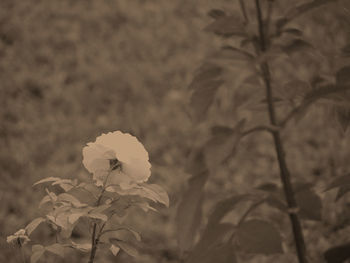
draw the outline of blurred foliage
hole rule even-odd
[[[30,185],[46,176],[83,179],[89,176],[81,164],[81,151],[84,144],[104,132],[119,130],[130,133],[139,138],[149,152],[152,165],[152,181],[164,186],[170,194],[170,209],[160,209],[159,214],[135,212],[129,222],[142,233],[143,243],[140,259],[133,259],[122,253],[118,257],[119,262],[179,262],[179,250],[176,242],[175,211],[190,175],[184,169],[192,147],[207,138],[205,132],[209,124],[193,125],[188,113],[189,92],[187,88],[195,72],[205,57],[221,45],[222,41],[208,34],[203,30],[212,20],[206,13],[213,8],[238,10],[238,1],[226,0],[184,0],[172,1],[116,0],[112,1],[74,0],[0,0],[0,97],[2,107],[0,111],[0,162],[2,183],[0,189],[0,262],[18,262],[18,253],[5,242],[6,237],[28,223],[39,214],[37,207],[44,191]],[[335,204],[335,191],[323,193],[326,183],[336,176],[349,172],[349,133],[341,133],[332,126],[341,125],[334,119],[323,118],[327,109],[313,108],[302,120],[288,127],[284,135],[291,172],[296,180],[316,183],[315,191],[323,198],[323,221],[318,223],[306,221],[304,225],[306,242],[315,262],[322,262],[321,255],[328,247],[348,242],[349,230],[349,196],[345,196]],[[267,134],[260,133],[240,142],[236,155],[206,183],[203,214],[207,215],[214,203],[234,193],[243,193],[255,186],[268,182],[280,184],[271,138]],[[338,4],[322,9],[317,9],[309,15],[298,18],[292,25],[304,31],[305,37],[322,52],[324,59],[315,65],[305,57],[296,56],[295,60],[302,63],[283,63],[283,71],[307,81],[315,72],[333,73],[344,63],[339,59],[339,51],[350,40],[344,21],[350,16]],[[263,206],[257,212],[279,223],[275,226],[289,235],[289,219]],[[286,256],[246,257],[244,262],[294,262],[293,251],[286,250]],[[222,88],[222,100],[217,102],[219,112],[227,112],[232,105],[232,93]],[[50,229],[40,229],[35,238],[52,242]],[[230,120],[231,114],[213,118],[211,113],[210,124],[220,125]],[[292,1],[277,1],[277,15],[290,7]],[[258,108],[254,113],[240,112],[241,116],[264,120]],[[113,258],[112,254],[104,255],[97,253],[97,262],[107,262]],[[272,68],[274,77],[282,82],[287,77],[279,72],[280,68]],[[83,255],[71,254],[71,262],[87,262]],[[246,73],[242,68],[229,76],[233,81]],[[240,208],[226,219],[235,221],[245,207]],[[86,233],[83,226],[74,233],[77,240]],[[57,262],[55,257],[48,257],[46,262]],[[242,92],[242,98],[249,95]],[[237,117],[232,117],[233,124]]]

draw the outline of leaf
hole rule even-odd
[[[40,180],[33,184],[33,186],[43,183],[55,181],[61,180],[61,178],[57,177],[47,177],[49,178],[45,178],[41,180]]]
[[[209,252],[210,250],[219,246],[226,242],[232,235],[235,229],[235,225],[226,223],[224,224],[219,224],[214,227],[207,227],[204,232],[201,238],[189,256],[187,262],[201,262],[208,257],[207,251],[211,255],[213,251]]]
[[[219,9],[213,9],[209,11],[208,14],[211,17],[215,19],[219,19],[218,18],[226,16],[225,12]]]
[[[193,108],[193,114],[196,120],[201,121],[203,121],[206,116],[207,112],[209,108],[212,104],[214,100],[214,98],[218,89],[224,82],[223,80],[210,80],[202,84],[201,88],[194,91],[191,97],[191,105]]]
[[[341,245],[340,245],[330,248],[324,252],[324,256],[327,262],[328,263],[343,263],[348,259],[350,259],[350,243],[346,243]]]
[[[321,221],[322,219],[322,202],[319,196],[310,190],[305,190],[297,192],[295,197],[298,205],[300,209],[299,212],[300,216],[304,218],[305,219],[317,221]]]
[[[214,170],[224,162],[228,160],[235,152],[235,150],[240,138],[240,132],[244,122],[240,121],[234,129],[226,128],[227,129],[222,128],[221,132],[216,132],[205,145],[205,157],[206,165],[210,170]]]
[[[256,196],[249,194],[242,194],[240,195],[236,195],[218,202],[214,207],[211,212],[208,220],[208,226],[206,227],[210,227],[216,225],[220,222],[223,217],[235,208],[238,203],[245,201],[254,201],[256,200]]]
[[[120,250],[120,248],[112,244],[110,248],[110,250],[115,257],[119,252]]]
[[[52,200],[50,196],[49,195],[47,195],[45,196],[44,197],[40,202],[39,205],[39,209],[40,208],[46,203],[51,201]]]
[[[108,220],[108,218],[105,214],[99,213],[88,213],[86,216],[93,219],[96,219],[104,221],[104,222]]]
[[[45,247],[45,250],[55,254],[63,258],[64,258],[64,246],[62,244],[56,243],[55,244],[48,246]]]
[[[115,244],[121,249],[129,255],[133,257],[139,257],[139,254],[136,248],[134,247],[129,243],[118,239],[112,238],[109,239],[111,243],[113,242]]]
[[[271,224],[265,221],[259,220],[248,220],[239,225],[237,232],[237,236],[240,247],[246,252],[249,253],[266,254],[266,255],[278,253],[283,253],[282,242],[280,234]]]
[[[341,131],[344,133],[346,132],[348,127],[350,124],[350,105],[334,105],[333,110],[334,115],[337,122],[340,126],[341,127]],[[349,102],[345,99],[344,103],[348,103]]]
[[[238,60],[242,60],[248,62],[252,62],[255,58],[255,56],[248,52],[244,50],[231,46],[224,46],[220,51],[214,54],[214,57],[222,58],[223,59]]]
[[[350,84],[350,66],[346,66],[340,69],[336,72],[336,83],[339,85],[345,85]]]
[[[59,201],[63,202],[62,201],[71,203],[74,206],[78,208],[85,207],[88,205],[86,204],[84,204],[80,202],[77,198],[70,194],[66,193],[61,193],[63,194],[58,195],[58,201]]]
[[[349,57],[350,55],[350,44],[347,45],[342,48],[342,52],[345,57]]]
[[[204,154],[203,147],[201,147],[197,149],[193,149],[189,156],[188,155],[185,171],[190,174],[195,175],[201,174],[207,171]]]
[[[72,241],[71,240],[72,245],[71,247],[85,253],[89,252],[91,249],[91,243],[89,243],[79,244]]]
[[[194,259],[195,260],[190,259],[185,263],[214,263],[212,262],[219,263],[237,263],[237,259],[235,253],[233,245],[229,242],[227,242],[223,244],[218,244],[209,248],[209,249],[202,251],[198,258]]]
[[[336,200],[337,201],[342,197],[349,192],[350,192],[350,185],[343,185],[345,186],[341,186],[339,189],[337,193]]]
[[[61,179],[57,181],[56,180],[53,184],[52,182],[52,185],[59,185],[63,190],[67,192],[68,191],[75,187],[77,183],[78,182],[73,182],[72,180],[68,179]]]
[[[86,213],[80,212],[76,213],[73,213],[68,216],[68,220],[70,224],[72,224],[76,223],[79,219],[81,217],[85,215],[86,215]]]
[[[347,175],[343,175],[336,178],[330,183],[324,191],[328,191],[335,188],[345,185],[350,185],[350,174],[345,174]]]
[[[180,203],[177,210],[176,219],[177,239],[179,247],[182,253],[192,248],[195,236],[196,235],[200,225],[202,216],[202,210],[203,192],[203,188],[206,182],[208,177],[207,173],[203,173],[192,177],[189,181],[189,186],[183,195]]]
[[[32,248],[31,263],[36,263],[44,253],[45,252],[45,248],[41,245],[33,245]]]
[[[238,13],[237,13],[227,16],[223,16],[219,17],[205,28],[206,31],[211,32],[220,36],[225,37],[229,37],[234,35],[239,36],[245,36],[246,34],[243,22]]]
[[[282,33],[286,33],[291,34],[295,36],[299,37],[303,36],[303,32],[300,30],[296,28],[285,28],[282,32]]]
[[[305,13],[310,11],[323,5],[329,3],[337,1],[335,0],[315,0],[310,2],[304,3],[292,8],[286,13],[285,17],[281,19],[280,23],[277,24],[279,25],[277,26],[282,27],[290,21],[304,14]]]
[[[213,102],[216,93],[219,87],[224,83],[221,79],[222,75],[222,68],[218,67],[218,66],[211,63],[204,63],[199,69],[189,87],[190,90],[194,90],[191,96],[191,104],[194,118],[199,121],[203,121],[209,108]]]
[[[156,184],[142,184],[142,190],[143,190],[145,194],[143,196],[153,201],[158,202],[163,204],[167,207],[169,207],[169,198],[167,192],[160,186]]]
[[[314,48],[311,44],[306,41],[302,39],[295,39],[290,43],[282,47],[282,51],[288,54],[288,55],[292,55],[293,53],[298,52],[302,50],[314,50]]]
[[[26,231],[29,237],[31,234],[42,222],[46,221],[46,219],[42,217],[38,217],[40,218],[37,218],[32,221],[25,227],[25,228]]]

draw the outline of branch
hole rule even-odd
[[[288,206],[289,209],[292,210],[297,207],[297,205],[292,186],[290,177],[290,173],[286,163],[284,149],[282,141],[280,137],[279,131],[273,131],[272,134],[273,138],[280,171],[280,177],[283,184],[284,191]],[[273,91],[271,85],[271,76],[268,61],[263,61],[260,66],[266,90],[266,98],[268,105],[268,113],[271,125],[276,126],[277,122],[273,98]],[[300,263],[307,263],[305,243],[300,222],[298,215],[294,213],[290,213],[289,216],[291,221],[293,232],[298,258]],[[264,25],[260,4],[260,0],[255,0],[257,14],[259,37],[260,52],[264,53],[268,49],[265,38]]]

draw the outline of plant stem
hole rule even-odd
[[[97,248],[99,241],[99,237],[96,238],[96,235],[97,223],[94,223],[93,228],[92,236],[91,241],[91,250],[90,257],[88,263],[93,263],[96,253]],[[99,206],[104,192],[105,191],[105,187],[104,186],[99,196],[97,201],[96,206]]]
[[[290,173],[288,169],[285,157],[284,149],[279,130],[272,130],[271,133],[273,137],[276,152],[279,166],[280,170],[280,177],[282,182],[285,195],[289,211],[295,211],[297,207],[297,203],[295,197],[290,177]],[[307,263],[306,248],[301,226],[298,216],[295,212],[290,212],[289,215],[291,221],[292,227],[299,263]],[[277,126],[277,122],[274,104],[273,99],[273,93],[271,85],[271,77],[270,72],[269,65],[266,61],[261,64],[261,70],[263,74],[263,79],[266,89],[266,97],[268,105],[268,113],[271,125]],[[255,0],[257,14],[259,35],[260,52],[265,52],[267,49],[265,38],[264,27],[261,9],[260,4],[260,0]]]

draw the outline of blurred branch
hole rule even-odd
[[[284,149],[282,141],[280,137],[279,131],[272,131],[275,148],[280,169],[280,175],[284,190],[285,195],[289,209],[293,209],[297,207],[297,205],[292,186],[290,177],[290,173],[286,163]],[[260,67],[265,85],[266,91],[266,98],[268,105],[268,113],[271,125],[275,126],[277,125],[277,121],[273,98],[273,91],[271,85],[271,76],[268,62],[266,61],[261,63]],[[306,250],[305,243],[300,222],[298,215],[294,213],[290,213],[289,216],[291,221],[295,243],[298,257],[300,263],[307,263]],[[255,4],[256,8],[258,24],[259,42],[260,50],[256,50],[263,53],[266,52],[268,43],[265,38],[266,37],[264,29],[264,24],[260,4],[260,0],[255,0]]]

